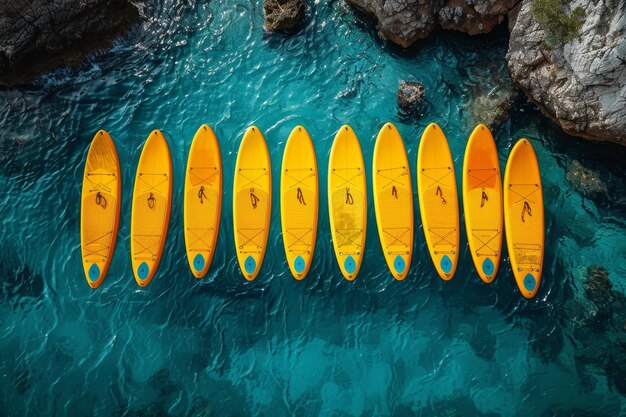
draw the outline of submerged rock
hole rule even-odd
[[[592,302],[598,306],[600,310],[609,310],[614,300],[612,289],[613,285],[609,279],[609,274],[607,270],[600,266],[591,266],[587,268],[587,278],[584,282],[583,285],[586,297]]]
[[[607,191],[606,185],[602,181],[598,172],[592,170],[583,166],[579,161],[573,160],[571,165],[568,170],[566,176],[567,181],[579,192],[585,195],[589,195],[602,193],[606,193]]]
[[[14,379],[14,387],[18,394],[23,395],[32,387],[30,370],[22,366],[15,370]]]
[[[564,316],[575,332],[582,328],[587,327],[591,323],[595,321],[598,313],[598,310],[596,305],[585,299],[574,298],[565,302],[563,306],[563,312]]]
[[[475,122],[474,125],[481,123],[491,127],[499,124],[505,121],[509,118],[510,102],[512,97],[507,90],[497,89],[490,92],[477,96],[474,99],[469,107],[470,111]]]
[[[463,396],[459,397],[454,397],[446,399],[434,400],[427,406],[421,409],[417,415],[427,415],[439,417],[458,417],[469,416],[482,417],[483,415],[477,408],[472,399],[468,397]]]
[[[514,86],[506,68],[502,68],[496,64],[480,69],[479,73],[472,74],[467,78],[475,81],[468,89],[469,94],[466,96],[465,105],[468,111],[472,116],[472,126],[482,123],[492,128],[509,119],[512,103],[518,94],[518,90]]]
[[[0,288],[0,299],[4,298],[13,300],[13,302],[18,302],[24,298],[32,298],[36,299],[42,296],[44,289],[44,283],[42,275],[31,270],[28,265],[15,265],[13,259],[0,259],[0,274],[3,278]]]
[[[170,376],[170,371],[166,368],[161,368],[149,377],[148,383],[151,387],[159,393],[160,398],[166,397],[176,392],[177,392],[178,388],[172,380]]]
[[[497,25],[505,21],[508,11],[514,7],[518,0],[447,0],[443,1],[431,0],[346,0],[352,5],[358,9],[372,16],[377,20],[379,32],[381,36],[403,47],[408,47],[418,40],[427,37],[435,28],[438,23],[443,28],[461,31],[473,35],[489,32]]]
[[[512,78],[524,91],[529,98],[538,105],[542,112],[562,127],[567,133],[589,139],[610,141],[626,145],[626,19],[626,1],[602,2],[591,2],[584,0],[571,0],[561,12],[548,14],[548,16],[558,16],[573,27],[562,33],[553,29],[560,27],[558,22],[546,21],[546,16],[533,14],[533,0],[524,0],[512,25],[507,59]],[[577,18],[581,27],[576,31]]]
[[[603,267],[594,265],[587,268],[581,274],[583,279],[582,284],[584,292],[584,297],[579,296],[567,301],[564,305],[563,313],[566,320],[571,325],[575,335],[582,340],[592,340],[593,335],[606,330],[613,317],[615,312],[623,309],[624,296],[620,293],[613,290],[613,286],[610,280],[608,271]]]
[[[487,320],[483,318],[477,324],[472,332],[468,342],[476,356],[485,360],[492,361],[496,352],[497,340],[496,338],[489,329]]]
[[[128,0],[60,0],[52,2],[45,0],[0,0],[0,83],[8,85],[20,84],[30,81],[39,74],[63,65],[75,65],[83,61],[85,56],[97,50],[108,47],[115,38],[126,32],[139,17],[138,9]]]
[[[298,27],[304,19],[305,5],[303,0],[264,0],[263,5],[265,16],[265,29],[268,31],[292,30]]]
[[[397,98],[398,106],[401,112],[405,115],[420,115],[424,106],[425,90],[421,83],[414,82],[410,82],[402,81],[398,89]]]
[[[614,290],[607,270],[603,267],[594,265],[581,269],[578,279],[582,281],[582,291],[575,294],[573,298],[564,303],[561,313],[577,346],[575,357],[577,369],[584,374],[589,372],[595,375],[606,374],[609,386],[613,386],[626,396],[626,338],[626,333],[622,328],[622,324],[626,315],[626,297],[619,291]]]

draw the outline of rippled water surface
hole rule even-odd
[[[494,130],[503,169],[512,144],[521,136],[530,138],[537,152],[543,177],[547,234],[543,283],[534,301],[521,298],[506,258],[493,285],[484,285],[474,272],[463,229],[460,266],[452,282],[439,280],[429,258],[421,229],[417,231],[413,266],[405,282],[395,282],[387,271],[378,240],[372,203],[369,207],[366,257],[356,282],[345,282],[336,265],[331,245],[326,194],[321,194],[318,243],[312,273],[301,283],[291,278],[283,253],[278,203],[273,206],[271,243],[261,273],[255,282],[246,282],[239,272],[234,249],[231,208],[235,152],[245,128],[253,123],[264,131],[272,155],[274,198],[278,202],[279,168],[285,141],[294,125],[304,124],[315,142],[322,185],[326,183],[327,159],[336,129],[343,123],[351,124],[362,143],[366,164],[370,167],[376,133],[385,121],[394,121],[404,138],[414,174],[419,135],[428,123],[436,120],[448,135],[458,174],[467,137],[478,120],[476,99],[510,88],[505,61],[508,38],[505,28],[480,38],[440,31],[407,52],[380,41],[371,23],[353,15],[342,1],[309,3],[306,26],[293,36],[264,34],[261,2],[162,3],[145,7],[143,23],[106,53],[93,56],[78,70],[59,70],[40,79],[28,90],[2,90],[0,149],[0,415],[7,416],[185,416],[479,416],[625,416],[626,368],[624,318],[626,184],[625,149],[589,143],[564,135],[520,95],[511,98],[510,118]],[[91,291],[83,276],[80,254],[79,213],[83,162],[93,134],[102,127],[115,139],[122,165],[124,195],[118,243],[109,274],[100,289]],[[129,253],[130,192],[142,144],[152,129],[161,128],[171,145],[174,165],[174,195],[170,231],[159,271],[149,287],[142,289],[134,282]],[[195,131],[204,122],[214,126],[224,157],[224,209],[216,255],[207,278],[197,282],[187,268],[182,225],[182,189],[187,151]],[[397,115],[396,92],[400,79],[421,81],[427,89],[427,103],[421,118],[404,120]],[[597,173],[605,189],[586,195],[565,178],[574,159]],[[600,265],[607,269],[613,289],[594,297],[584,282],[589,265]]]

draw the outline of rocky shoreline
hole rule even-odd
[[[381,36],[403,47],[409,47],[419,40],[428,36],[437,26],[474,35],[488,32],[508,18],[510,37],[507,59],[512,79],[539,108],[543,114],[559,125],[568,134],[594,140],[608,141],[626,145],[626,1],[616,0],[611,5],[580,0],[570,0],[562,3],[557,0],[347,0],[354,7],[374,17]],[[573,23],[578,15],[581,24],[578,32],[566,39],[559,39],[561,27],[566,28]],[[543,20],[545,28],[533,13],[533,2],[549,11]],[[535,15],[542,11],[535,5]]]
[[[376,19],[379,32],[381,36],[405,48],[426,37],[438,26],[450,30],[455,30],[474,35],[488,33],[495,27],[506,21],[508,13],[521,0],[393,0],[345,0],[352,6]]]
[[[575,0],[346,0],[350,5],[374,18],[381,36],[403,47],[408,47],[427,36],[437,27],[475,35],[489,32],[495,27],[508,21],[510,36],[507,62],[513,81],[543,113],[571,135],[626,145],[626,0],[612,0],[608,3]],[[94,51],[108,48],[114,39],[127,32],[139,18],[139,10],[130,0],[63,0],[50,3],[45,0],[0,0],[0,85],[10,86],[27,83],[39,74],[60,66],[77,64]],[[300,27],[304,18],[305,0],[263,0],[267,31],[293,31]]]
[[[139,18],[139,12],[136,6],[128,0],[59,0],[52,2],[45,0],[0,0],[0,85],[10,86],[27,83],[38,75],[61,66],[71,66],[79,64],[92,52],[109,48],[115,39],[128,31]]]
[[[585,16],[578,36],[567,42],[550,48],[548,35],[533,15],[531,0],[524,0],[512,23],[507,59],[512,78],[545,115],[557,123],[567,133],[589,139],[608,141],[626,145],[626,1],[615,2],[614,9],[603,3],[595,3],[582,0],[571,0],[568,5],[569,16],[578,8]]]

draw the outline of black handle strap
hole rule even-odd
[[[447,204],[447,202],[443,195],[443,192],[439,185],[438,187],[437,185],[436,194],[436,195],[440,196],[443,204]]]
[[[251,203],[254,209],[256,209],[259,201],[259,199],[254,193],[254,188],[250,188],[250,195]]]
[[[297,188],[297,198],[300,204],[305,205],[307,205],[306,204],[301,188]]]
[[[150,194],[147,200],[149,208],[154,209],[156,204],[156,200],[153,193],[150,193]]]
[[[208,199],[204,191],[205,190],[204,186],[200,186],[199,192],[198,193],[198,197],[200,200],[201,204],[203,204],[203,199]]]
[[[525,216],[526,212],[529,216],[532,216],[532,210],[528,202],[526,201],[525,200],[522,212],[521,217],[522,222],[525,222]]]
[[[106,198],[100,193],[102,192],[98,192],[96,195],[96,204],[101,206],[104,210],[106,208],[108,204]]]
[[[488,197],[484,190],[482,192],[481,204],[481,208],[483,207],[486,201],[488,201]]]

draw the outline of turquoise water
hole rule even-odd
[[[309,3],[306,26],[292,37],[264,34],[261,2],[228,4],[165,1],[144,8],[145,22],[106,53],[94,55],[80,69],[55,71],[25,90],[2,90],[0,157],[0,414],[4,416],[249,416],[626,416],[623,338],[624,302],[614,302],[610,321],[594,328],[582,327],[567,307],[575,300],[593,310],[583,288],[584,270],[592,264],[604,265],[614,286],[611,299],[621,300],[626,272],[626,185],[625,150],[616,146],[592,144],[564,135],[521,96],[513,99],[509,119],[494,131],[503,168],[512,143],[524,135],[534,143],[542,172],[546,206],[547,244],[542,285],[534,301],[521,298],[506,258],[493,285],[484,285],[474,272],[464,233],[459,268],[451,283],[439,279],[429,259],[421,230],[416,234],[415,257],[407,280],[396,283],[388,273],[378,241],[372,203],[369,208],[366,257],[356,282],[343,280],[333,257],[325,192],[321,196],[319,233],[314,264],[305,282],[293,280],[284,259],[278,204],[274,204],[270,244],[260,276],[250,283],[240,275],[234,250],[231,207],[235,153],[245,128],[253,123],[263,130],[272,154],[276,203],[282,152],[286,138],[296,123],[307,127],[315,143],[322,185],[326,183],[327,160],[335,130],[348,122],[360,138],[366,163],[370,167],[376,133],[385,121],[394,121],[405,140],[413,174],[419,137],[425,125],[436,120],[447,134],[459,173],[467,136],[477,121],[468,109],[475,97],[507,83],[505,56],[508,41],[505,29],[480,38],[440,31],[407,52],[380,41],[371,24],[355,16],[339,1]],[[122,164],[124,198],[118,243],[109,274],[100,289],[92,291],[84,280],[80,258],[79,213],[83,163],[92,135],[102,127],[115,139]],[[149,287],[140,289],[133,279],[129,251],[130,192],[142,143],[153,128],[161,128],[171,145],[174,165],[174,193],[170,231],[160,269]],[[209,275],[199,282],[192,277],[185,256],[182,222],[182,191],[186,153],[194,133],[201,123],[212,124],[221,144],[224,167],[224,207],[217,251]],[[396,92],[400,79],[421,81],[427,89],[427,103],[421,118],[405,120],[397,115]],[[598,172],[607,190],[585,197],[565,179],[573,159]]]

